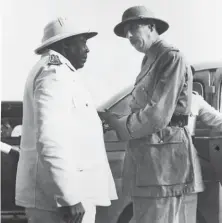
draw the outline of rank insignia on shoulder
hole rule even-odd
[[[50,55],[48,64],[51,65],[61,65],[62,63],[60,60],[58,55],[51,54],[53,55]]]

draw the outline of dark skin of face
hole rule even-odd
[[[89,49],[87,46],[87,39],[86,37],[82,35],[83,36],[78,36],[71,38],[70,38],[64,42],[64,55],[70,62],[74,67],[75,69],[79,69],[83,67],[87,59],[87,54],[89,53]]]

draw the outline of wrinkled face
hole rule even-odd
[[[65,53],[67,58],[70,62],[75,68],[76,69],[82,68],[84,65],[87,59],[87,55],[89,51],[89,50],[86,44],[87,40],[88,39],[84,36],[77,36],[67,40],[65,46]]]
[[[128,38],[133,47],[135,47],[136,50],[145,54],[152,44],[152,37],[153,33],[151,30],[150,25],[141,24],[135,23],[129,23],[131,24],[127,24],[124,28],[124,32],[127,39]]]

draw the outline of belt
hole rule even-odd
[[[174,114],[171,119],[168,125],[168,126],[172,126],[183,127],[187,125],[188,125],[188,117],[189,117],[188,115],[184,115],[180,114],[176,115]]]

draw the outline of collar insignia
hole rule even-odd
[[[50,55],[48,64],[51,65],[61,65],[62,63],[60,60],[58,55],[51,54],[53,55]]]

